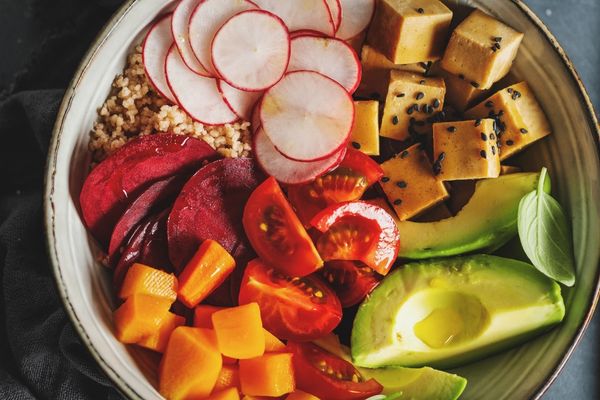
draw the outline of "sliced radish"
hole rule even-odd
[[[247,121],[251,118],[253,110],[258,99],[262,96],[263,92],[255,92],[243,91],[233,87],[223,80],[218,80],[218,86],[219,90],[222,94],[225,101],[235,114]]]
[[[288,72],[304,70],[316,71],[334,80],[342,85],[349,93],[353,93],[359,85],[361,78],[361,63],[355,51],[345,42],[339,39],[310,36],[299,36],[291,40],[291,54]]]
[[[335,32],[335,27],[326,0],[252,0],[262,9],[274,13],[284,21],[290,31],[307,29],[321,32],[329,36],[333,36]]]
[[[289,32],[281,19],[272,13],[262,10],[252,10],[239,13],[229,19],[217,32],[212,43],[212,58],[215,69],[222,78],[232,86],[245,91],[262,91],[270,87],[280,80],[286,71],[289,62],[290,52],[290,45]]]
[[[238,117],[230,108],[224,100],[218,89],[217,83],[217,79],[198,75],[188,68],[181,57],[175,45],[173,45],[169,51],[166,60],[165,67],[168,83],[172,91],[175,95],[177,102],[193,119],[208,125],[216,125],[235,122]]]
[[[204,67],[208,71],[215,76],[217,75],[212,63],[211,48],[211,44],[215,34],[224,23],[234,15],[240,12],[258,8],[252,2],[245,0],[201,0],[197,7],[193,11],[189,21],[189,35],[191,47],[197,59]]]
[[[174,40],[185,64],[193,71],[204,76],[210,76],[210,73],[203,67],[194,54],[189,41],[189,23],[191,15],[201,0],[182,0],[173,12],[171,27]]]
[[[262,96],[256,103],[252,112],[251,121],[251,129],[254,134],[262,125],[260,119],[260,108],[262,101]]]
[[[326,158],[337,152],[341,147],[346,145],[354,121],[354,105],[351,97],[341,85],[333,80],[317,72],[309,71],[295,71],[285,75],[281,81],[266,92],[263,98],[260,109],[260,117],[263,128],[276,148],[287,157],[299,161],[314,161]]]
[[[303,30],[299,30],[291,32],[290,33],[290,39],[293,39],[300,36],[310,36],[323,37],[327,37],[327,36],[320,32],[318,32],[313,30],[305,29],[301,29]]]
[[[255,132],[253,140],[253,147],[256,159],[260,167],[268,174],[272,176],[280,182],[291,185],[305,183],[313,180],[323,174],[336,167],[344,158],[346,151],[346,147],[342,148],[328,158],[319,161],[307,162],[294,161],[287,158],[278,152],[264,130],[261,128]]]
[[[172,14],[167,14],[158,20],[149,30],[144,40],[142,47],[142,57],[145,72],[149,80],[159,94],[175,104],[176,102],[175,97],[170,89],[166,78],[164,66],[166,57],[173,42],[171,30],[171,22]]]
[[[342,12],[340,0],[326,0],[326,3],[328,7],[334,26],[335,31],[337,31],[341,23],[342,16]]]
[[[375,8],[375,0],[340,0],[342,16],[340,25],[336,33],[336,37],[345,40],[353,38],[367,28],[373,16]]]

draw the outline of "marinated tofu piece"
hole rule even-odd
[[[508,73],[516,56],[521,42],[523,38],[523,34],[479,10],[475,10],[460,24],[456,28],[452,34],[441,63],[442,68],[456,76],[463,77],[473,86],[480,89],[488,89]]]
[[[439,179],[445,181],[478,179],[483,178],[497,178],[500,173],[500,160],[494,133],[494,119],[489,119],[467,121],[439,123],[433,124],[433,131],[434,163],[433,170]]]
[[[434,61],[441,58],[447,38],[452,17],[452,11],[441,2],[437,0],[382,0],[378,3],[366,42],[382,53],[394,64],[409,64],[428,61]]]
[[[382,101],[386,97],[389,81],[390,71],[394,69],[423,74],[427,74],[432,64],[432,61],[409,64],[395,64],[388,60],[384,55],[368,45],[363,45],[361,53],[362,75],[361,82],[356,93],[359,96],[369,98],[375,98]]]
[[[444,183],[434,177],[431,163],[418,143],[401,152],[391,159],[385,162],[381,166],[384,171],[384,176],[380,182],[381,186],[389,201],[400,220],[407,220],[441,203],[449,196]]]
[[[444,79],[446,87],[446,95],[445,102],[450,105],[458,111],[463,112],[468,108],[484,97],[488,91],[475,87],[468,81],[446,71],[441,68],[437,68],[433,73],[442,76]]]
[[[403,71],[392,70],[390,74],[390,82],[388,88],[382,120],[380,135],[386,137],[397,140],[405,140],[423,135],[431,136],[431,123],[435,121],[434,115],[443,110],[446,89],[443,79],[438,77],[426,77],[422,75]]]
[[[520,168],[516,166],[505,165],[501,165],[501,168],[500,175],[506,175],[516,173],[518,173],[522,171],[521,168]]]
[[[468,118],[484,118],[488,117],[495,118],[497,123],[496,128],[498,138],[499,136],[500,159],[504,160],[551,133],[551,127],[543,111],[534,94],[526,82],[522,82],[499,91],[465,113]]]
[[[379,105],[378,101],[355,101],[355,116],[354,123],[351,135],[351,143],[354,148],[359,150],[366,154],[375,156],[379,155]]]

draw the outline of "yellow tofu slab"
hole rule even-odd
[[[518,166],[505,165],[501,165],[501,170],[500,174],[502,175],[506,175],[516,173],[521,172],[521,168],[517,167]]]
[[[446,87],[446,95],[445,102],[458,111],[463,112],[468,108],[474,105],[477,101],[482,99],[488,92],[488,90],[479,89],[471,85],[469,81],[460,78],[438,67],[439,63],[437,63],[436,67],[432,73],[443,77]]]
[[[379,155],[379,101],[355,101],[355,118],[351,136],[351,142],[352,146],[366,154],[375,156]]]

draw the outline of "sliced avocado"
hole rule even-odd
[[[559,285],[527,263],[489,255],[476,255],[411,263],[390,273],[360,306],[354,321],[351,337],[352,357],[355,365],[371,368],[394,366],[412,367],[425,365],[443,368],[457,366],[486,356],[522,342],[546,330],[563,319],[565,309]]]
[[[500,247],[517,234],[517,227],[518,205],[523,196],[536,189],[540,173],[515,173],[497,178],[482,180],[477,183],[474,194],[469,201],[456,216],[435,222],[423,223],[407,221],[396,221],[400,232],[401,244],[398,257],[409,259],[425,259],[429,258],[453,256],[475,251],[490,252]],[[550,191],[549,180],[546,190]]]
[[[383,386],[381,400],[455,400],[459,398],[468,383],[465,378],[428,367],[416,368],[394,367],[376,369],[356,367],[365,379],[374,379]],[[338,338],[333,334],[314,342],[319,346],[333,354],[351,363],[350,349],[340,343]]]

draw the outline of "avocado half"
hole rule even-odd
[[[351,338],[351,351],[354,364],[361,367],[374,368],[393,366],[413,367],[426,365],[438,368],[454,367],[505,349],[522,342],[562,321],[565,309],[559,285],[527,263],[489,255],[441,259],[412,263],[391,272],[360,306],[354,321]]]
[[[408,259],[423,259],[453,256],[475,251],[490,252],[499,248],[517,234],[518,205],[523,196],[536,189],[540,173],[515,173],[477,182],[474,194],[469,201],[456,216],[435,222],[423,223],[407,221],[397,221],[401,243],[398,257]],[[548,179],[545,189],[549,194],[551,188]]]

